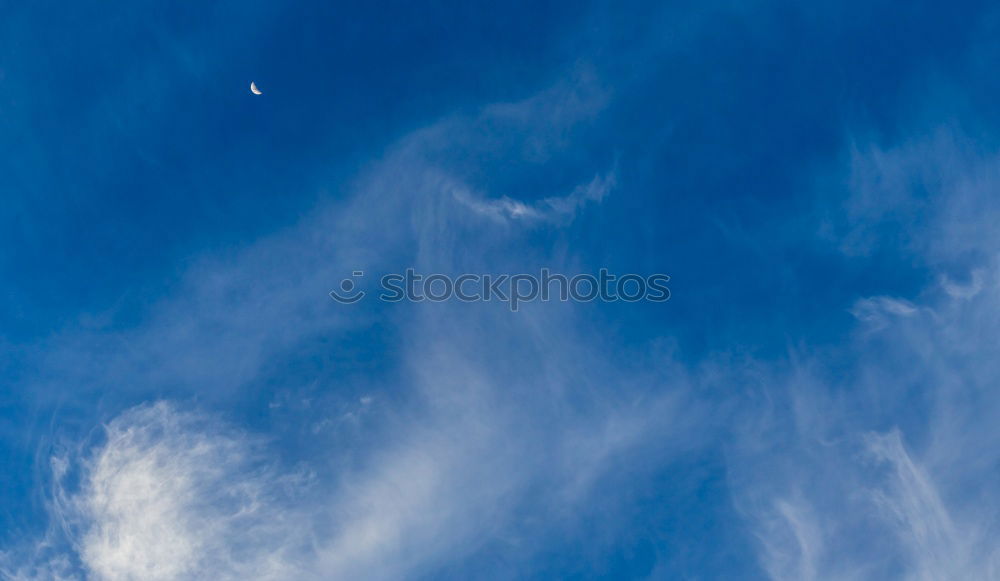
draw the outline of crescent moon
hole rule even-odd
[[[257,95],[261,95],[263,93],[257,87],[255,83],[256,82],[251,82],[250,86],[250,90],[253,94]]]

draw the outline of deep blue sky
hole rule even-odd
[[[0,574],[12,579],[435,578],[880,579],[989,578],[1000,570],[995,531],[1000,498],[982,486],[998,473],[997,455],[969,456],[1000,437],[988,420],[995,409],[996,258],[999,12],[988,2],[837,3],[467,2],[149,4],[0,3],[0,540]],[[517,314],[495,304],[336,304],[325,294],[356,269],[373,275],[412,267],[425,272],[657,272],[671,275],[669,303],[532,304]],[[542,210],[596,179],[614,185],[565,214],[523,219],[496,209],[510,202]]]

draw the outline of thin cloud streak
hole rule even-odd
[[[792,358],[787,373],[771,371],[768,398],[744,414],[732,455],[734,501],[758,537],[761,563],[772,579],[992,579],[1000,575],[1000,548],[992,532],[1000,518],[1000,501],[986,483],[995,481],[1000,456],[995,452],[1000,434],[992,420],[999,412],[993,392],[999,371],[991,340],[1000,330],[996,235],[981,227],[992,220],[993,203],[979,198],[988,187],[981,177],[996,174],[996,155],[958,156],[953,144],[963,140],[938,134],[931,142],[872,152],[873,159],[852,158],[852,168],[864,167],[866,179],[856,180],[848,212],[875,213],[857,224],[880,217],[921,214],[921,220],[903,224],[907,243],[899,251],[938,270],[935,283],[914,299],[880,296],[858,299],[851,311],[861,324],[852,341],[842,348],[855,363],[833,376],[834,353],[821,351]],[[846,231],[848,255],[857,252],[858,229]],[[894,191],[876,203],[872,183]],[[967,285],[956,285],[949,274],[965,270]],[[975,219],[963,209],[981,203],[985,211]],[[922,195],[922,186],[934,183],[933,196]],[[783,405],[793,411],[789,417],[774,410]],[[947,231],[957,236],[937,238]]]
[[[522,104],[487,107],[479,118],[450,118],[405,138],[358,180],[351,198],[322,209],[300,224],[229,256],[199,259],[181,283],[179,294],[154,306],[145,322],[121,333],[89,329],[66,332],[46,347],[43,384],[79,385],[84,393],[106,385],[135,386],[137,394],[161,389],[180,396],[210,384],[216,398],[259,380],[293,348],[323,336],[342,342],[350,329],[386,315],[401,343],[399,385],[367,385],[364,421],[353,422],[353,465],[341,461],[342,434],[326,430],[343,395],[335,392],[311,415],[317,418],[304,474],[274,461],[275,450],[249,432],[240,432],[189,403],[160,401],[126,409],[108,422],[101,445],[54,459],[58,468],[51,518],[62,523],[57,556],[8,555],[9,572],[79,561],[76,574],[101,579],[269,578],[278,579],[357,577],[384,579],[429,575],[488,550],[517,545],[519,556],[508,563],[512,573],[540,556],[532,537],[550,529],[571,531],[578,520],[599,510],[609,532],[626,522],[598,501],[601,485],[626,458],[646,458],[618,484],[624,494],[647,471],[666,467],[677,453],[703,445],[695,429],[711,431],[683,376],[623,375],[600,348],[601,338],[571,305],[527,310],[514,318],[506,309],[461,310],[461,305],[421,305],[389,315],[340,308],[326,298],[327,287],[355,268],[372,271],[398,260],[429,268],[481,270],[499,265],[483,260],[481,248],[518,246],[519,234],[498,224],[482,230],[477,244],[456,245],[454,240],[471,226],[469,208],[457,202],[452,192],[470,190],[460,177],[432,160],[456,140],[477,138],[486,117],[498,115],[519,126],[540,127],[534,151],[556,156],[564,134],[595,111],[574,86],[560,86]],[[604,198],[616,182],[613,173],[597,176],[563,197],[542,198],[532,209],[537,219],[566,220]],[[552,520],[539,524],[525,515],[552,514]],[[560,110],[550,131],[541,117]],[[306,478],[311,473],[332,475],[325,480]],[[510,345],[485,351],[474,345]],[[599,551],[580,560],[603,558]],[[78,485],[66,474],[80,474]]]

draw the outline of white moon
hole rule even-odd
[[[257,87],[255,83],[256,82],[251,82],[250,86],[250,90],[253,94],[257,95],[261,95],[263,93]]]

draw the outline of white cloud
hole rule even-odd
[[[300,485],[296,478],[279,476],[274,469],[256,457],[259,453],[245,435],[226,428],[213,419],[179,411],[165,401],[129,410],[106,426],[106,442],[84,461],[83,478],[78,491],[61,491],[57,505],[60,519],[67,522],[88,578],[112,580],[239,579],[288,579],[302,575],[292,561],[301,557],[305,539],[293,505],[289,505],[288,490]]]
[[[514,317],[504,309],[417,306],[389,319],[401,350],[400,386],[363,385],[364,398],[330,389],[343,406],[312,402],[310,468],[328,475],[302,496],[297,473],[261,457],[267,447],[216,420],[163,403],[129,410],[107,425],[107,441],[85,457],[81,485],[58,496],[52,516],[68,530],[68,547],[48,537],[37,552],[7,553],[4,574],[16,579],[73,577],[78,567],[97,579],[391,578],[427,576],[498,546],[518,555],[512,571],[536,558],[538,531],[571,536],[579,520],[600,510],[602,526],[611,532],[628,520],[603,503],[602,488],[612,478],[617,498],[683,450],[706,445],[735,417],[734,440],[728,451],[734,499],[759,541],[761,566],[775,579],[988,578],[997,574],[998,554],[989,534],[999,508],[991,489],[1000,441],[992,420],[1000,411],[991,395],[1000,366],[988,347],[1000,329],[1000,291],[985,282],[974,292],[946,287],[941,300],[879,296],[857,300],[852,312],[881,332],[860,335],[848,348],[857,365],[831,378],[822,354],[782,363],[761,363],[747,370],[730,361],[708,362],[716,382],[765,387],[733,399],[742,405],[733,417],[723,399],[707,414],[688,378],[666,356],[647,363],[673,370],[669,378],[626,372],[571,304],[528,308]],[[505,228],[482,232],[476,244],[460,244],[472,210],[508,221],[565,218],[607,195],[615,174],[600,176],[568,195],[532,203],[469,197],[456,205],[454,192],[473,188],[431,160],[456,126],[474,134],[475,121],[450,119],[405,139],[359,181],[354,197],[234,255],[199,261],[181,285],[183,292],[156,305],[145,324],[121,333],[67,332],[44,361],[54,383],[85,386],[136,385],[155,391],[171,385],[216,386],[224,394],[253,383],[282,352],[322,335],[337,348],[343,330],[368,321],[328,309],[325,292],[346,272],[401,260],[418,267],[482,270],[484,249],[517,247]],[[992,238],[971,238],[952,250],[914,243],[942,263]],[[941,203],[932,232],[961,230],[948,222],[968,213],[946,211],[962,202]],[[322,419],[346,417],[358,437],[347,444]],[[994,280],[995,262],[984,260],[981,281]],[[56,461],[55,472],[67,478],[74,466]],[[544,152],[557,151],[559,139],[553,137]],[[517,252],[502,252],[512,266]]]
[[[393,386],[369,380],[355,393],[331,384],[320,402],[277,397],[267,409],[308,431],[308,450],[299,450],[318,477],[308,490],[272,456],[278,452],[217,419],[164,401],[127,410],[107,425],[107,440],[79,461],[66,460],[59,473],[81,472],[81,486],[61,488],[51,517],[66,524],[67,546],[51,560],[21,554],[21,562],[79,561],[81,569],[96,579],[194,579],[413,578],[460,565],[487,547],[510,549],[512,571],[532,561],[543,548],[531,536],[549,527],[570,536],[578,519],[599,510],[608,532],[623,524],[597,493],[603,479],[614,477],[619,493],[630,489],[646,470],[661,469],[677,451],[699,445],[693,429],[713,430],[692,400],[682,372],[668,379],[620,372],[600,346],[602,333],[587,328],[572,304],[517,313],[487,305],[411,305],[384,316],[400,348]],[[241,251],[197,260],[173,294],[153,306],[148,317],[133,329],[67,331],[44,350],[45,383],[80,386],[81,398],[109,385],[142,392],[203,393],[205,409],[255,385],[286,354],[323,337],[325,350],[349,349],[354,339],[343,331],[369,323],[365,310],[339,308],[325,294],[348,272],[400,263],[428,269],[480,271],[504,266],[484,259],[483,249],[518,248],[517,233],[505,228],[486,229],[452,193],[472,190],[440,153],[482,140],[484,148],[524,146],[496,129],[495,121],[534,128],[529,157],[538,161],[558,154],[574,124],[594,114],[603,101],[591,82],[577,79],[519,103],[487,107],[479,116],[449,118],[406,137],[359,178],[350,197]],[[512,200],[497,208],[480,199],[482,212],[550,223],[570,218],[586,204],[600,201],[614,185],[614,174],[599,175],[564,196],[548,197],[530,205]],[[621,476],[611,468],[638,453],[647,460]],[[460,235],[470,228],[479,234],[471,243]],[[511,268],[519,264],[517,252],[507,252]]]
[[[317,482],[280,470],[264,443],[222,421],[162,402],[130,409],[106,425],[104,441],[81,459],[53,458],[54,473],[61,484],[80,471],[79,486],[58,486],[52,516],[62,523],[87,578],[112,580],[365,578],[392,579],[425,575],[475,554],[485,543],[525,532],[516,507],[532,507],[551,516],[547,526],[570,526],[577,516],[593,510],[597,484],[620,457],[642,454],[656,465],[690,443],[693,428],[706,429],[691,407],[683,407],[684,392],[676,389],[635,406],[628,388],[617,398],[590,392],[586,375],[595,373],[594,366],[567,374],[559,351],[550,352],[551,364],[523,370],[535,380],[503,373],[504,360],[475,361],[427,327],[434,353],[412,354],[410,407],[394,410],[412,416],[408,421],[383,415],[381,429],[392,433],[366,449],[366,458],[357,469],[337,470],[336,482]],[[338,466],[336,455],[319,454],[311,466],[322,473]],[[64,552],[39,566],[54,569],[68,556]],[[518,547],[519,558],[532,560],[535,547]],[[565,413],[567,397],[575,402],[576,412]],[[515,332],[498,324],[493,332]],[[605,512],[604,526],[616,526]]]
[[[884,512],[884,516],[909,552],[911,560],[910,578],[921,580],[979,578],[965,563],[969,555],[963,554],[966,549],[935,486],[924,469],[915,463],[904,447],[898,429],[888,433],[869,435],[866,440],[869,453],[889,467],[890,472],[883,485],[872,492],[874,500]]]
[[[817,579],[818,552],[822,549],[823,537],[810,507],[799,498],[782,498],[775,500],[767,517],[761,518],[758,535],[763,553],[762,557],[765,568],[772,579],[807,581]]]
[[[504,196],[498,199],[487,199],[475,196],[461,189],[454,192],[455,199],[476,213],[487,216],[498,221],[517,220],[528,222],[544,221],[549,222],[558,222],[570,220],[584,205],[590,202],[599,203],[615,187],[615,177],[612,172],[602,176],[595,176],[590,182],[577,186],[571,193],[561,197],[546,197],[536,202],[529,204]]]
[[[910,317],[919,311],[912,303],[904,299],[882,296],[861,299],[857,300],[850,311],[857,319],[864,322],[876,330],[883,328],[888,324],[891,317]]]
[[[966,284],[961,284],[954,281],[946,275],[942,275],[940,279],[940,283],[945,292],[953,298],[962,299],[970,299],[974,297],[982,291],[984,286],[985,271],[982,269],[974,269],[971,274],[971,280]]]
[[[1000,546],[994,532],[1000,520],[1000,501],[992,484],[1000,457],[1000,433],[995,424],[1000,408],[995,389],[1000,370],[991,339],[1000,333],[1000,292],[990,283],[997,275],[996,236],[985,226],[994,220],[995,203],[985,198],[984,176],[997,174],[999,156],[955,147],[964,140],[937,136],[929,143],[869,151],[869,158],[855,152],[852,209],[860,216],[844,250],[853,257],[862,239],[873,243],[882,234],[870,224],[896,219],[907,244],[893,248],[909,262],[930,267],[938,282],[911,299],[881,296],[858,299],[850,311],[871,333],[860,333],[842,347],[792,356],[785,371],[774,365],[765,375],[766,399],[750,402],[741,417],[731,460],[734,501],[758,536],[760,561],[772,579],[994,579],[1000,577]],[[947,272],[973,272],[968,284],[956,285]]]

